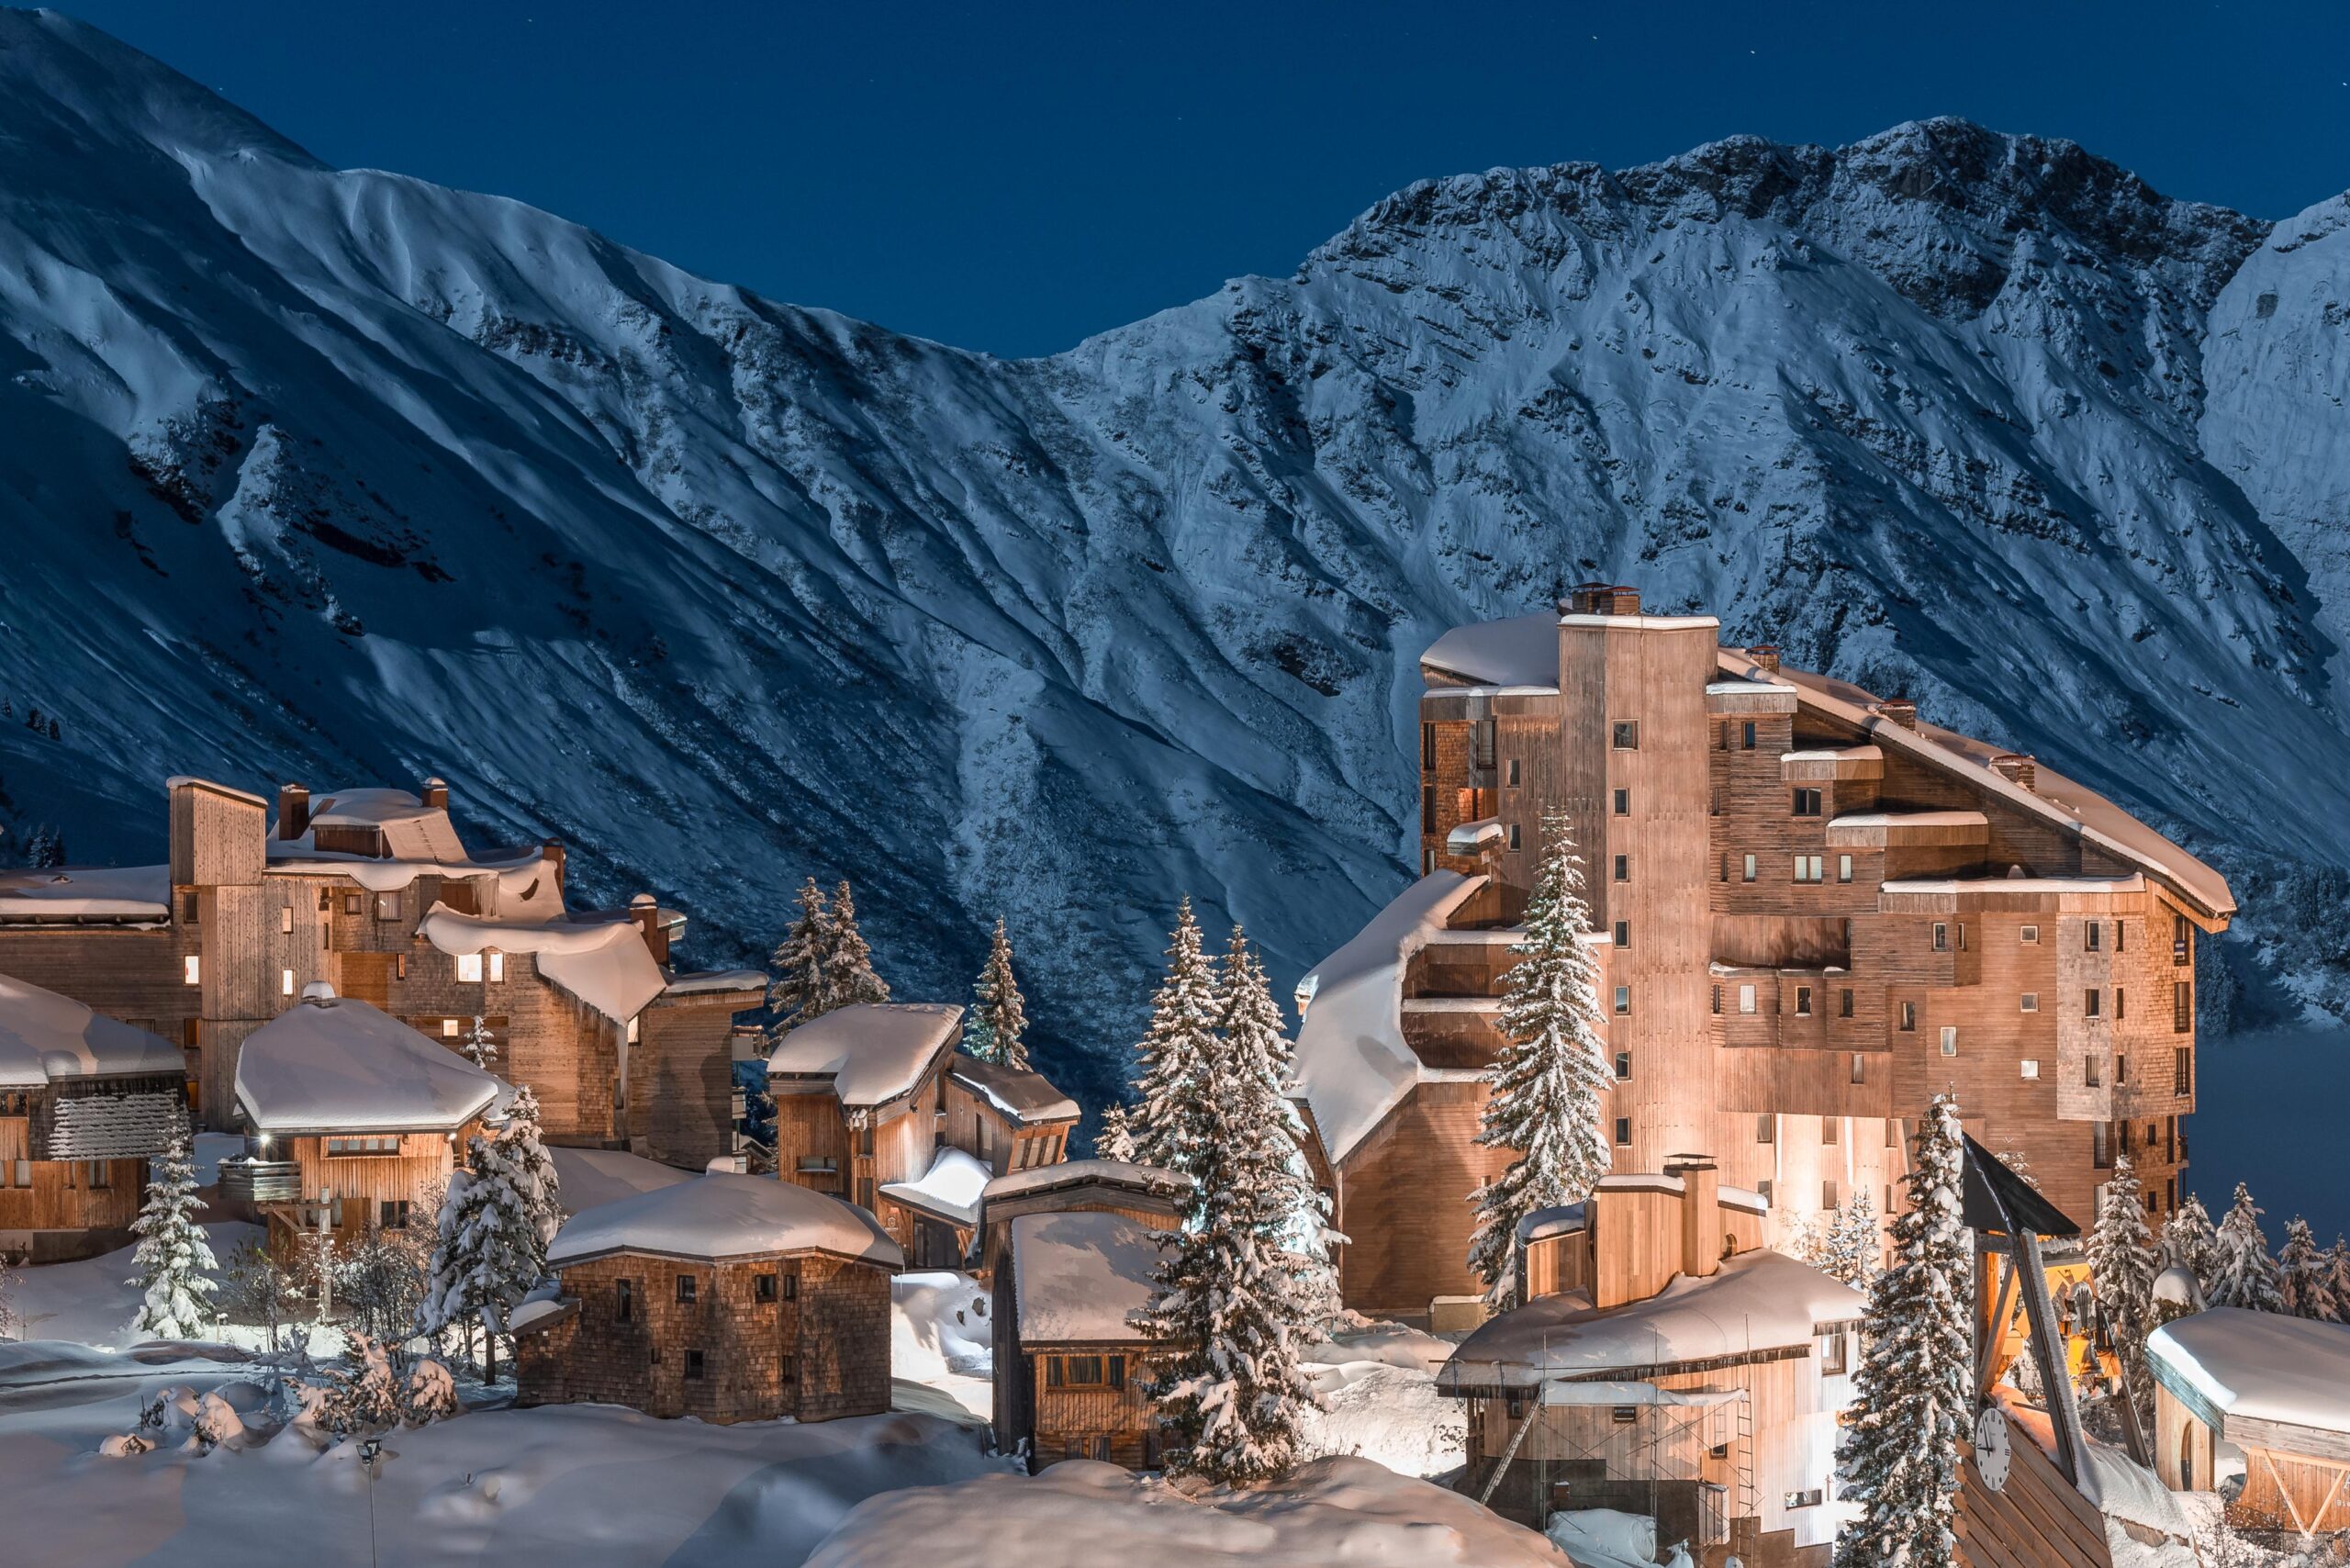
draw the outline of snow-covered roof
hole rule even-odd
[[[1917,811],[1890,811],[1848,813],[1829,819],[1828,828],[1886,828],[1900,826],[1929,827],[1987,827],[1987,818],[1983,812],[1967,810],[1920,810]]]
[[[669,972],[664,992],[667,995],[688,995],[739,991],[764,991],[769,979],[765,971],[751,969],[726,970],[686,973]]]
[[[59,1080],[185,1072],[185,1061],[180,1047],[153,1034],[99,1014],[80,1002],[9,976],[0,975],[0,1086],[14,1088],[39,1087]]]
[[[1152,1230],[1124,1215],[1100,1211],[1069,1211],[1019,1215],[1012,1223],[1013,1262],[1020,1338],[1026,1343],[1090,1343],[1136,1340],[1145,1337],[1132,1316],[1147,1307],[1155,1290],[1154,1278],[1162,1256]]]
[[[1781,762],[1852,762],[1882,761],[1883,748],[1873,744],[1837,748],[1818,748],[1793,750],[1781,754]],[[1721,683],[1732,687],[1751,686],[1753,682]],[[1716,689],[1709,685],[1708,691]]]
[[[1498,819],[1490,817],[1457,824],[1447,835],[1446,847],[1449,854],[1464,856],[1474,855],[1481,846],[1489,842],[1497,842],[1505,836],[1505,830]]]
[[[947,1003],[852,1003],[791,1030],[776,1047],[768,1062],[769,1081],[825,1080],[843,1105],[876,1107],[912,1091],[957,1036],[963,1009]]]
[[[1516,1238],[1523,1245],[1586,1229],[1588,1210],[1586,1204],[1577,1203],[1539,1209],[1525,1215],[1518,1223],[1516,1233]]]
[[[1348,942],[1301,980],[1297,992],[1301,1011],[1292,1081],[1309,1106],[1330,1161],[1339,1162],[1371,1132],[1427,1071],[1402,1034],[1402,978],[1411,958],[1486,880],[1440,869],[1408,886]]]
[[[996,1110],[1020,1125],[1078,1119],[1082,1109],[1040,1073],[979,1060],[959,1051],[950,1058],[949,1070],[954,1081],[988,1101]]]
[[[916,1182],[884,1183],[879,1193],[906,1204],[966,1226],[976,1225],[984,1193],[992,1178],[991,1167],[964,1150],[948,1146],[938,1149],[928,1170]]]
[[[895,1270],[903,1264],[902,1251],[869,1213],[843,1201],[774,1177],[711,1173],[581,1211],[565,1223],[547,1250],[550,1266],[571,1265],[621,1251],[714,1261],[755,1258],[808,1250],[827,1252]]]
[[[694,1179],[694,1173],[620,1150],[551,1146],[548,1151],[558,1176],[558,1201],[566,1215]]]
[[[235,1076],[236,1099],[246,1119],[256,1131],[284,1134],[452,1131],[489,1110],[507,1088],[501,1081],[437,1042],[363,1001],[331,996],[305,1000],[253,1032],[240,1049]]]
[[[382,834],[387,858],[464,863],[469,857],[442,806],[429,806],[412,793],[397,789],[375,787],[344,790],[313,799],[309,808],[310,826],[373,827]]]
[[[1439,636],[1420,656],[1420,662],[1472,684],[1533,688],[1556,692],[1559,665],[1558,633],[1560,619],[1555,613],[1540,613],[1456,627]]]
[[[1439,1387],[1451,1394],[1493,1385],[1528,1386],[1554,1378],[1579,1380],[1615,1372],[1808,1345],[1820,1326],[1856,1321],[1866,1306],[1862,1294],[1821,1271],[1774,1250],[1754,1250],[1725,1260],[1714,1276],[1699,1279],[1678,1275],[1657,1295],[1604,1311],[1594,1308],[1587,1294],[1578,1292],[1542,1297],[1490,1321],[1471,1335],[1439,1373]]]
[[[489,949],[532,955],[540,974],[613,1021],[625,1024],[670,984],[645,944],[642,929],[632,921],[561,918],[541,923],[502,921],[459,913],[436,904],[420,924],[420,934],[438,949],[450,955],[468,955]]]
[[[2148,1337],[2145,1352],[2158,1377],[2167,1373],[2185,1383],[2222,1415],[2350,1434],[2350,1325],[2221,1306],[2172,1321]]]
[[[170,874],[168,866],[123,868],[62,868],[0,871],[0,920],[43,922],[158,922],[169,919]]]
[[[1142,1193],[1169,1195],[1183,1192],[1191,1185],[1186,1176],[1157,1167],[1098,1158],[1039,1166],[998,1176],[988,1182],[983,1195],[990,1201],[1024,1196],[1069,1186],[1097,1184],[1124,1187]]]

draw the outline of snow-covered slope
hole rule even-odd
[[[698,961],[763,946],[802,872],[847,873],[900,994],[960,1000],[993,912],[1009,917],[1053,1070],[1092,1097],[1134,1035],[1177,894],[1249,924],[1284,983],[1343,940],[1405,877],[1415,654],[1457,621],[1524,610],[1594,573],[1722,614],[1727,634],[1919,700],[1933,719],[2025,747],[2143,811],[2242,878],[2255,921],[2278,876],[2350,859],[2344,703],[2335,681],[2350,443],[2333,440],[2349,353],[2339,202],[2278,227],[2165,198],[2073,146],[1928,121],[1836,151],[1736,140],[1620,174],[1577,163],[1416,185],[1369,211],[1286,279],[1250,278],[1041,362],[999,362],[700,280],[532,208],[375,172],[329,170],[195,84],[66,18],[0,12],[0,813],[62,826],[76,859],[156,852],[165,774],[201,770],[254,788],[445,777],[476,840],[563,837],[592,890],[655,890],[698,916]]]

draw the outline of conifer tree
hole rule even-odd
[[[2162,1233],[2162,1247],[2167,1266],[2183,1266],[2192,1272],[2207,1301],[2217,1277],[2218,1236],[2207,1211],[2198,1196],[2191,1193],[2166,1217]]]
[[[774,1016],[768,1040],[769,1048],[798,1024],[811,1021],[831,1008],[833,992],[825,967],[834,944],[832,911],[824,895],[811,876],[804,879],[799,896],[800,911],[771,954],[767,1004]]]
[[[1024,1070],[1030,1065],[1023,1038],[1026,1025],[1024,1000],[1013,973],[1011,949],[1002,916],[996,917],[990,954],[974,986],[974,1002],[965,1017],[962,1049],[975,1058]]]
[[[2318,1248],[2306,1220],[2297,1215],[2288,1224],[2285,1242],[2277,1257],[2282,1311],[2294,1316],[2326,1321],[2340,1320],[2340,1306],[2333,1289],[2331,1256]]]
[[[1295,1464],[1300,1413],[1315,1397],[1300,1361],[1300,1343],[1320,1320],[1313,1261],[1294,1249],[1295,1221],[1316,1198],[1300,1169],[1291,1110],[1281,1092],[1289,1052],[1263,970],[1237,929],[1225,970],[1225,1006],[1188,1088],[1202,1140],[1189,1150],[1195,1184],[1194,1216],[1184,1228],[1164,1235],[1153,1300],[1140,1319],[1148,1334],[1167,1346],[1147,1386],[1169,1441],[1166,1468],[1221,1483],[1244,1484],[1280,1478]]]
[[[1865,1183],[1858,1185],[1848,1202],[1835,1212],[1818,1246],[1816,1267],[1845,1283],[1866,1292],[1881,1266],[1884,1238]]]
[[[494,1136],[476,1135],[468,1145],[467,1169],[452,1176],[440,1213],[437,1242],[430,1265],[426,1298],[417,1316],[418,1332],[437,1335],[452,1327],[462,1328],[470,1340],[472,1324],[478,1321],[486,1334],[485,1379],[496,1381],[497,1338],[505,1332],[508,1315],[545,1276],[547,1247],[561,1221],[553,1164],[540,1142],[536,1099],[527,1085],[518,1090],[505,1123]]]
[[[857,925],[853,893],[849,882],[844,879],[836,884],[832,903],[832,946],[825,958],[825,977],[832,997],[830,1007],[889,1002],[890,990],[873,968],[869,948]]]
[[[1113,1102],[1103,1112],[1100,1131],[1095,1139],[1095,1154],[1101,1159],[1133,1163],[1136,1157],[1135,1139],[1126,1106],[1121,1102]]]
[[[2336,1309],[2333,1320],[2339,1322],[2350,1322],[2350,1246],[2338,1233],[2336,1241],[2327,1255],[2328,1279]]]
[[[1905,1211],[1892,1222],[1892,1260],[1870,1288],[1853,1400],[1839,1449],[1840,1498],[1859,1504],[1861,1512],[1838,1533],[1834,1559],[1837,1568],[1949,1568],[1957,1559],[1953,1522],[1959,1440],[1971,1430],[1972,1245],[1962,1216],[1962,1136],[1955,1101],[1947,1093],[1937,1096],[1919,1126]]]
[[[142,1300],[133,1326],[138,1332],[158,1339],[189,1339],[207,1330],[216,1316],[213,1301],[218,1287],[211,1273],[218,1266],[207,1236],[192,1216],[198,1206],[188,1137],[184,1126],[152,1164],[147,1194],[131,1229],[140,1238],[133,1260]]]
[[[2154,1281],[2162,1267],[2144,1213],[2142,1187],[2128,1155],[2117,1155],[2111,1177],[2100,1193],[2097,1216],[2086,1242],[2093,1291],[2111,1335],[2126,1393],[2149,1415],[2150,1384],[2143,1354],[2145,1338],[2154,1326]]]
[[[1468,1261],[1496,1308],[1511,1305],[1516,1291],[1516,1235],[1521,1222],[1539,1210],[1584,1200],[1610,1166],[1611,1149],[1599,1123],[1612,1079],[1606,1055],[1597,964],[1585,944],[1591,918],[1583,893],[1583,872],[1564,812],[1544,812],[1544,852],[1505,983],[1499,1026],[1506,1043],[1484,1076],[1490,1091],[1476,1141],[1483,1147],[1516,1151],[1500,1176],[1471,1195],[1478,1214]]]
[[[1141,1163],[1194,1176],[1207,1115],[1199,1086],[1213,1050],[1223,1000],[1214,965],[1203,952],[1200,930],[1187,896],[1181,902],[1168,952],[1168,969],[1154,1001],[1150,1025],[1137,1049],[1139,1103],[1131,1119],[1135,1159]]]
[[[2217,1234],[2215,1276],[2207,1292],[2211,1307],[2231,1306],[2270,1312],[2284,1310],[2279,1274],[2258,1219],[2263,1211],[2253,1203],[2245,1184],[2238,1183],[2230,1211],[2221,1222]]]
[[[469,1027],[459,1041],[461,1052],[476,1066],[488,1071],[494,1071],[498,1050],[495,1038],[483,1015],[475,1015]]]

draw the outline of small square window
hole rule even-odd
[[[677,1277],[676,1298],[678,1305],[694,1305],[697,1301],[698,1282],[696,1275],[681,1274]]]
[[[1942,1025],[1940,1034],[1940,1054],[1946,1058],[1956,1056],[1958,1031],[1954,1025]]]
[[[1613,791],[1613,813],[1617,816],[1628,816],[1630,812],[1629,802],[1630,793],[1628,789],[1617,789]]]
[[[2040,1062],[2034,1058],[2023,1058],[2020,1063],[2020,1077],[2025,1080],[2037,1080],[2040,1076]]]
[[[1629,1052],[1617,1052],[1615,1058],[1614,1064],[1615,1077],[1620,1081],[1628,1081],[1631,1076],[1631,1057]]]
[[[443,1038],[456,1038],[460,1036],[460,1028],[459,1020],[453,1018],[443,1018],[442,1022],[441,1033]]]
[[[1628,1146],[1631,1141],[1631,1123],[1629,1117],[1617,1117],[1615,1124],[1615,1141],[1617,1146]]]
[[[2020,941],[2027,945],[2036,945],[2039,940],[2039,926],[2035,924],[2026,924],[2020,928]]]
[[[1614,991],[1614,1013],[1619,1016],[1630,1015],[1631,1011],[1631,992],[1629,985],[1617,985]]]
[[[1617,721],[1612,723],[1611,735],[1612,749],[1624,750],[1639,749],[1639,725],[1637,721]]]
[[[2039,1008],[2039,1000],[2036,992],[2024,992],[2020,995],[2020,1011],[2026,1014],[2036,1013]]]
[[[362,912],[362,894],[355,892],[348,892],[343,895],[342,906],[345,915],[359,915]]]
[[[376,898],[376,917],[383,920],[396,920],[399,918],[401,908],[401,895],[396,891],[378,894]]]
[[[698,1381],[703,1379],[705,1372],[705,1352],[698,1349],[688,1349],[685,1354],[684,1378],[688,1381]]]
[[[1792,814],[1796,817],[1819,817],[1822,812],[1822,792],[1817,789],[1797,789],[1793,791],[1793,804]]]
[[[1743,1014],[1751,1014],[1757,1013],[1756,987],[1750,983],[1740,985],[1739,989],[1739,1010]]]

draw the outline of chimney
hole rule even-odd
[[[565,851],[561,840],[548,838],[542,842],[542,859],[554,877],[555,891],[559,899],[565,893]]]
[[[1897,697],[1882,700],[1876,706],[1880,715],[1905,728],[1914,732],[1917,728],[1917,707],[1913,700]]]
[[[1747,651],[1757,666],[1768,674],[1774,675],[1779,674],[1781,648],[1776,644],[1767,643],[1755,645]]]
[[[1615,591],[1613,585],[1594,581],[1590,581],[1573,586],[1561,607],[1571,614],[1604,614],[1611,612]]]
[[[1719,1211],[1718,1169],[1710,1158],[1701,1155],[1677,1155],[1668,1158],[1663,1173],[1679,1177],[1684,1185],[1681,1214],[1681,1272],[1692,1278],[1712,1277],[1718,1271],[1726,1231]]]
[[[2036,766],[2034,757],[2023,754],[2003,753],[1992,757],[1990,767],[2002,777],[2028,790],[2036,791]]]
[[[629,908],[630,916],[639,926],[648,948],[656,962],[666,966],[669,961],[666,934],[656,900],[651,893],[639,892],[631,899]]]
[[[306,787],[297,783],[285,783],[281,785],[278,794],[278,837],[282,840],[297,840],[309,830],[309,793]]]
[[[425,808],[446,810],[448,803],[448,786],[444,780],[437,777],[431,777],[425,779],[420,788],[420,798]]]
[[[1625,585],[1615,585],[1609,590],[1609,613],[1619,616],[1638,616],[1640,612],[1640,598],[1637,588]]]

